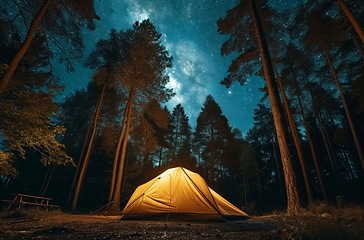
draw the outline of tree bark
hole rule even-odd
[[[303,107],[300,90],[296,79],[294,76],[294,81],[296,89],[297,94],[297,98],[298,100],[302,118],[303,118],[303,121],[307,138],[310,146],[311,152],[313,159],[315,167],[316,172],[321,189],[322,195],[325,201],[327,202],[327,196],[322,177],[320,168],[319,166],[317,157],[315,149],[311,135],[309,129],[305,113]]]
[[[296,148],[300,163],[301,168],[303,175],[304,180],[309,204],[312,204],[314,200],[313,198],[309,180],[306,168],[306,166],[301,146],[297,132],[296,125],[294,122],[290,108],[289,100],[286,96],[281,79],[280,78],[276,72],[276,74],[278,77],[278,84],[282,93],[283,101],[286,111],[292,133],[292,135]]]
[[[177,124],[175,130],[176,131],[175,134],[174,144],[173,148],[173,152],[172,161],[175,163],[172,165],[177,166],[177,160],[176,158],[177,148],[179,133],[179,128],[180,128],[179,126],[180,122],[179,117],[180,117],[178,113],[177,115],[177,122],[176,120]]]
[[[104,83],[98,103],[94,118],[92,133],[91,134],[89,143],[84,160],[82,166],[78,180],[75,191],[71,208],[71,212],[72,211],[76,210],[77,204],[79,197],[80,191],[85,175],[88,164],[90,157],[94,139],[96,132],[97,128],[98,120],[103,99],[105,90],[106,89],[106,85]]]
[[[125,133],[124,129],[126,124],[126,120],[128,115],[129,107],[129,102],[128,102],[125,108],[122,125],[121,128],[119,138],[116,146],[116,150],[115,152],[113,166],[111,180],[110,186],[109,199],[108,201],[109,205],[111,204],[113,195],[115,188],[116,174],[117,172],[120,149],[123,141],[124,131]]]
[[[358,50],[363,60],[364,60],[364,50],[360,43],[360,42],[357,37],[353,32],[351,35],[351,39],[352,38],[354,43]]]
[[[116,181],[115,183],[115,187],[112,200],[111,206],[111,210],[114,211],[120,211],[121,185],[123,177],[124,166],[125,160],[126,149],[127,145],[130,126],[131,121],[132,109],[135,93],[135,89],[131,89],[131,92],[128,101],[128,107],[127,112],[128,110],[126,126],[122,148],[118,170]]]
[[[7,86],[17,67],[21,59],[24,55],[28,49],[32,40],[39,21],[40,21],[48,7],[51,2],[51,0],[46,0],[43,5],[33,19],[31,23],[26,37],[24,41],[19,49],[13,58],[10,64],[8,69],[5,74],[1,80],[0,85],[0,96],[3,94]]]
[[[86,148],[87,144],[89,140],[90,135],[92,126],[93,125],[91,121],[88,127],[86,135],[82,149],[80,155],[75,174],[73,180],[70,190],[67,202],[67,207],[69,207],[73,196],[73,194],[75,187],[83,162],[82,160],[85,158],[83,158]],[[95,111],[96,112],[97,110],[97,105]]]
[[[213,125],[211,122],[210,129],[210,140],[211,138],[210,147],[210,187],[213,188],[214,180],[214,150],[215,152],[214,145],[214,130]]]
[[[341,8],[347,16],[350,21],[357,32],[359,36],[363,43],[364,43],[364,32],[358,21],[357,21],[355,17],[348,7],[347,6],[343,0],[338,0],[338,3]]]
[[[335,70],[332,64],[332,62],[329,56],[325,46],[321,40],[321,46],[324,52],[327,61],[334,79],[336,84],[339,91],[340,96],[342,100],[345,111],[354,140],[357,149],[358,155],[363,169],[364,171],[364,157],[361,148],[360,143],[358,139],[354,124],[352,120],[344,94],[341,85],[339,81]]]
[[[326,130],[323,124],[323,122],[319,113],[317,105],[315,101],[315,97],[309,81],[307,75],[305,76],[306,80],[313,104],[313,111],[316,118],[318,122],[320,131],[323,139],[330,163],[336,183],[342,196],[344,196],[344,192],[336,166],[336,161],[335,157],[330,149],[330,144],[329,140],[326,136]]]
[[[295,174],[294,174],[292,162],[292,158],[289,151],[286,130],[284,129],[283,118],[283,112],[281,108],[281,104],[279,99],[279,95],[271,61],[269,54],[268,46],[265,39],[263,29],[257,9],[256,5],[254,0],[251,0],[251,10],[253,17],[254,24],[263,66],[264,73],[271,104],[272,111],[274,120],[281,157],[284,173],[286,187],[287,199],[287,215],[293,215],[298,213],[301,207],[298,192]]]

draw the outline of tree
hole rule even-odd
[[[296,124],[293,118],[293,115],[291,109],[290,103],[286,95],[283,85],[281,77],[276,73],[278,81],[278,85],[280,89],[282,97],[290,127],[292,136],[295,144],[299,160],[305,183],[305,187],[308,198],[309,205],[313,203],[313,197],[310,184],[309,179],[307,172],[305,160],[303,154],[302,148],[299,140],[299,136],[298,136]]]
[[[220,107],[211,95],[208,95],[197,119],[196,130],[196,135],[200,136],[202,143],[202,156],[208,164],[205,164],[210,166],[209,171],[209,183],[210,187],[214,187],[215,179],[215,167],[219,164],[219,160],[222,152],[227,143],[228,139],[232,137],[231,129],[225,116],[224,116]]]
[[[284,182],[282,172],[282,165],[280,160],[279,162],[279,150],[277,146],[276,133],[274,126],[274,119],[271,110],[266,102],[266,97],[263,97],[254,112],[254,124],[253,128],[249,130],[245,138],[251,147],[252,146],[255,151],[256,161],[257,159],[260,169],[260,181],[263,189],[265,189],[264,194],[266,194],[266,198],[262,197],[261,199],[261,203],[264,207],[271,206],[279,207],[286,204],[286,197],[284,189]],[[280,193],[274,196],[271,193]]]
[[[91,130],[89,142],[87,147],[84,159],[82,162],[81,169],[79,173],[72,203],[71,209],[73,212],[76,208],[81,188],[83,182],[87,167],[90,157],[93,144],[97,128],[98,120],[100,116],[101,107],[105,92],[106,85],[104,84],[103,83],[100,96],[98,100],[96,109],[94,115],[93,120],[93,124]],[[101,72],[101,74],[99,75],[95,74],[95,78],[104,78],[104,77]]]
[[[306,115],[305,111],[309,112],[309,101],[304,102],[304,96],[307,94],[301,88],[302,84],[300,84],[305,77],[302,73],[306,69],[313,69],[314,67],[312,60],[314,56],[311,51],[306,51],[304,52],[296,46],[291,41],[286,48],[285,55],[279,60],[282,65],[281,71],[282,77],[282,81],[284,78],[285,85],[287,89],[292,97],[292,108],[296,107],[298,101],[298,108],[303,121],[303,125],[305,132],[311,151],[313,160],[315,167],[316,173],[323,197],[325,201],[327,201],[327,197],[321,172],[322,172],[323,168],[320,168],[315,148],[308,124]],[[286,94],[282,89],[282,97],[284,98]],[[313,75],[316,73],[313,71],[306,71]],[[304,140],[301,138],[302,145],[304,145]],[[307,179],[305,184],[307,185],[308,177],[303,176]],[[295,144],[299,143],[297,138]],[[307,160],[305,164],[310,165]],[[277,76],[279,80],[279,76],[277,75]],[[306,174],[303,172],[304,176]]]
[[[344,107],[347,118],[358,153],[359,159],[364,171],[364,157],[357,134],[354,123],[353,123],[350,111],[346,100],[344,94],[340,81],[339,81],[337,72],[330,57],[328,48],[325,46],[327,45],[331,47],[336,44],[333,44],[333,40],[339,41],[341,39],[331,37],[336,36],[337,30],[334,26],[334,24],[327,24],[332,20],[325,17],[321,18],[317,16],[318,15],[314,12],[308,16],[308,24],[310,27],[308,32],[304,40],[304,44],[315,44],[321,48],[326,60],[338,90],[341,99]]]
[[[15,177],[17,174],[17,172],[13,165],[13,154],[8,152],[3,152],[5,151],[0,150],[0,174],[6,176],[10,176]]]
[[[172,91],[164,86],[170,81],[165,69],[172,66],[172,59],[160,41],[161,34],[158,33],[152,23],[148,20],[144,20],[140,25],[137,21],[133,26],[130,37],[130,47],[126,57],[126,61],[120,66],[119,73],[121,83],[128,91],[128,97],[121,129],[119,141],[117,147],[121,146],[120,160],[118,163],[116,180],[114,189],[110,189],[113,193],[111,206],[111,210],[117,211],[120,210],[120,195],[124,169],[126,148],[128,140],[134,101],[143,102],[147,102],[149,99],[154,98],[161,102],[168,101],[172,95]]]
[[[286,187],[286,191],[288,200],[287,211],[288,215],[296,214],[300,208],[300,204],[295,175],[293,171],[292,160],[288,145],[286,124],[285,126],[283,112],[279,97],[279,94],[269,53],[269,49],[261,20],[256,4],[254,0],[242,1],[234,8],[228,11],[226,18],[218,20],[218,29],[220,34],[230,34],[230,38],[222,45],[221,55],[226,55],[232,52],[236,51],[240,54],[232,63],[228,69],[229,74],[221,83],[229,87],[233,81],[237,81],[243,84],[246,80],[245,75],[247,70],[242,68],[248,65],[248,73],[251,72],[251,60],[257,59],[255,52],[257,47],[259,50],[264,74],[271,105],[276,131],[284,172]],[[244,32],[243,30],[253,26],[256,35],[251,31]],[[252,22],[246,22],[250,19],[245,18],[250,12]],[[261,9],[267,11],[268,7],[265,4]],[[255,36],[257,43],[251,41]]]
[[[221,160],[223,166],[228,169],[229,175],[231,178],[241,176],[241,181],[237,184],[236,188],[242,188],[243,196],[243,206],[248,205],[248,191],[252,192],[254,187],[252,186],[257,186],[259,184],[253,184],[252,178],[258,175],[259,169],[256,159],[256,153],[253,147],[248,144],[242,137],[240,131],[234,128],[234,137],[228,140],[227,144],[222,153]]]
[[[173,110],[171,117],[171,124],[173,127],[173,150],[171,162],[172,160],[172,166],[181,166],[181,158],[183,154],[183,146],[190,141],[191,133],[191,128],[189,124],[189,120],[181,104],[178,104]]]
[[[363,43],[364,43],[364,32],[362,28],[357,20],[354,16],[353,14],[347,6],[343,0],[338,0],[338,3],[340,7],[345,13],[355,29]]]
[[[157,132],[165,132],[169,125],[169,121],[168,114],[160,105],[155,99],[152,99],[148,102],[142,105],[142,112],[139,116],[138,126],[132,129],[131,135],[133,136],[134,142],[138,142],[144,156],[143,164],[148,165],[150,161],[149,157],[152,152],[158,148],[156,147],[163,145],[164,139],[159,136]]]
[[[126,41],[127,35],[124,31],[116,32],[116,30],[112,29],[108,39],[99,41],[96,45],[96,49],[92,51],[86,60],[85,65],[96,71],[97,71],[94,76],[94,81],[99,87],[99,97],[96,108],[95,115],[92,120],[93,122],[92,132],[89,140],[87,137],[84,142],[88,141],[88,145],[84,159],[82,162],[81,170],[78,176],[78,171],[76,171],[75,179],[77,179],[77,186],[76,186],[73,200],[71,210],[75,210],[77,204],[78,198],[89,160],[95,135],[97,129],[98,121],[100,117],[101,106],[103,103],[105,96],[110,98],[110,97],[114,96],[112,103],[109,103],[108,106],[115,109],[118,109],[119,102],[123,99],[121,96],[116,96],[118,91],[119,84],[116,74],[117,69],[125,60],[126,49],[128,48],[128,42]],[[117,160],[114,160],[114,166],[111,178],[112,188],[115,181],[116,173],[116,164]],[[74,189],[72,185],[71,190]],[[110,194],[110,199],[111,197],[112,191]],[[116,156],[118,156],[117,152]]]
[[[15,8],[18,8],[20,13],[14,15],[23,17],[23,19],[19,21],[27,23],[30,19],[31,21],[30,26],[17,26],[20,32],[25,29],[25,37],[16,53],[13,57],[0,81],[0,96],[2,96],[20,61],[29,48],[35,34],[41,34],[45,43],[47,43],[47,47],[49,47],[49,42],[53,42],[57,47],[61,46],[61,44],[57,44],[56,37],[51,35],[54,34],[62,36],[67,35],[74,41],[70,41],[77,47],[82,47],[82,42],[79,31],[80,26],[87,24],[88,28],[92,29],[94,28],[93,19],[99,19],[93,8],[93,0],[85,1],[81,3],[77,3],[73,1],[65,0],[46,0],[40,5],[36,2],[23,1],[15,3]],[[7,8],[13,4],[4,4]],[[61,49],[62,54],[66,52],[65,49]],[[17,11],[14,9],[9,9],[9,11]],[[29,20],[25,16],[31,16]],[[67,60],[67,53],[64,59]],[[71,8],[72,14],[69,14]]]
[[[61,88],[57,79],[52,78],[49,72],[38,70],[43,68],[47,63],[44,57],[47,53],[46,47],[43,41],[37,36],[32,43],[33,48],[26,54],[24,59],[21,63],[21,68],[13,76],[17,81],[10,84],[10,89],[4,92],[3,97],[0,102],[0,127],[2,151],[7,161],[12,157],[16,158],[18,156],[25,159],[25,156],[28,151],[35,151],[44,165],[53,164],[73,164],[73,159],[64,152],[64,145],[59,142],[59,139],[66,129],[56,121],[59,110],[57,104],[52,101]],[[7,35],[0,44],[1,51],[5,53],[10,53],[14,51],[13,44],[18,40],[18,36],[14,35]],[[6,54],[3,59],[6,59]]]

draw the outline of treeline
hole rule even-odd
[[[282,181],[284,177],[288,214],[296,214],[301,207],[319,200],[331,202],[338,198],[342,202],[362,202],[363,196],[359,190],[363,183],[364,156],[362,151],[363,145],[363,58],[363,45],[364,41],[363,26],[363,4],[359,1],[352,1],[346,4],[343,0],[335,1],[309,1],[291,10],[287,9],[279,12],[267,5],[265,1],[239,1],[237,6],[227,12],[227,16],[217,21],[219,33],[229,35],[228,40],[222,45],[221,52],[224,56],[233,53],[237,55],[228,69],[228,75],[220,82],[228,88],[234,81],[243,85],[251,74],[259,74],[266,80],[266,87],[262,90],[269,99],[270,109],[264,97],[255,112],[255,122],[246,139],[257,152],[259,160],[269,159],[272,163],[278,159],[276,171],[271,167],[266,174],[272,173],[272,182]],[[282,172],[278,165],[282,164]],[[264,165],[260,165],[262,170]]]
[[[173,96],[173,90],[165,87],[168,82],[168,70],[172,65],[172,58],[161,43],[160,35],[150,21],[137,22],[128,30],[111,30],[108,37],[99,41],[82,63],[94,72],[87,89],[77,91],[58,104],[53,101],[62,88],[50,62],[52,46],[66,64],[71,64],[72,57],[81,57],[82,39],[69,36],[61,30],[72,27],[77,34],[85,21],[92,30],[92,20],[97,18],[92,8],[83,8],[83,14],[77,14],[78,5],[73,5],[76,15],[59,15],[63,5],[49,5],[48,14],[39,20],[39,26],[8,83],[2,84],[26,39],[24,32],[30,33],[32,24],[23,26],[41,11],[41,6],[36,5],[27,8],[29,1],[21,2],[24,11],[29,8],[29,13],[12,18],[14,9],[4,8],[0,19],[1,53],[1,85],[5,87],[0,99],[0,144],[1,198],[17,191],[52,196],[63,208],[74,210],[119,209],[136,187],[170,167],[183,166],[200,174],[212,188],[239,207],[252,208],[264,212],[288,206],[288,214],[295,213],[300,207],[319,201],[342,203],[363,203],[364,161],[362,151],[364,144],[364,70],[363,63],[364,57],[362,33],[364,7],[357,0],[346,4],[342,1],[312,1],[282,13],[273,9],[264,1],[243,0],[234,8],[228,11],[226,17],[217,21],[219,33],[230,36],[221,49],[221,55],[237,53],[222,84],[228,87],[235,81],[243,85],[250,75],[261,75],[268,84],[261,91],[265,94],[254,112],[254,125],[244,137],[238,129],[232,129],[218,104],[211,95],[207,96],[195,123],[190,123],[183,106],[179,104],[170,111],[163,105]],[[68,21],[55,21],[60,24],[58,33],[46,27],[60,16]],[[78,50],[71,53],[70,48]]]

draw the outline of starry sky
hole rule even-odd
[[[196,124],[196,120],[207,96],[211,94],[215,100],[219,104],[231,127],[240,129],[244,135],[253,125],[253,111],[262,94],[258,89],[264,86],[263,78],[253,76],[243,87],[235,83],[228,89],[219,83],[225,76],[233,56],[223,57],[219,53],[221,46],[228,37],[221,35],[217,32],[217,19],[226,17],[226,11],[232,8],[237,4],[237,0],[158,0],[154,1],[148,0],[105,0],[99,1],[95,0],[95,9],[101,20],[96,22],[96,31],[84,31],[85,49],[85,57],[94,48],[98,40],[108,38],[111,29],[122,30],[131,29],[134,23],[149,18],[156,28],[158,32],[162,34],[161,41],[174,59],[172,68],[168,70],[170,81],[167,86],[174,89],[176,95],[166,104],[170,112],[179,102],[183,106],[193,129]],[[57,69],[63,83],[66,87],[62,96],[65,97],[77,89],[85,88],[92,77],[91,70],[84,68],[81,63],[75,66],[75,72],[69,74],[59,65]],[[280,9],[292,6],[292,0],[270,0],[270,4]]]

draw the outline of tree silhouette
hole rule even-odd
[[[243,84],[246,80],[245,75],[251,72],[251,59],[259,59],[254,52],[257,47],[258,47],[263,68],[264,75],[270,99],[273,117],[283,166],[286,186],[286,191],[288,200],[287,211],[289,215],[295,214],[300,210],[300,205],[295,174],[293,173],[292,159],[288,146],[286,126],[284,122],[284,117],[282,107],[280,101],[278,89],[274,74],[272,63],[270,58],[268,45],[259,13],[256,4],[254,0],[242,1],[234,8],[228,11],[226,18],[218,21],[219,34],[230,34],[229,40],[224,43],[222,47],[222,54],[228,54],[232,52],[237,51],[239,55],[230,66],[228,70],[229,74],[221,83],[229,87],[233,81],[237,81]],[[244,32],[244,30],[251,26],[252,21],[255,33],[250,31]],[[250,22],[244,17],[250,13],[251,17]],[[268,7],[265,5],[261,8],[267,11]],[[254,38],[257,39],[257,43],[250,41]],[[244,67],[248,66],[247,72]],[[248,42],[248,46],[244,41]],[[246,20],[243,22],[242,19]]]
[[[26,52],[27,52],[35,34],[41,34],[48,46],[48,42],[53,41],[57,47],[62,45],[57,43],[56,36],[52,36],[52,33],[62,37],[69,36],[76,49],[82,46],[82,40],[79,31],[80,27],[86,22],[89,29],[94,29],[93,19],[99,19],[93,8],[93,0],[89,0],[85,1],[81,4],[73,1],[63,0],[46,0],[40,5],[36,2],[23,1],[20,3],[16,3],[16,7],[20,12],[19,17],[31,16],[31,22],[29,26],[16,26],[19,30],[25,28],[26,30],[26,36],[16,53],[9,64],[5,72],[0,81],[0,96],[2,96],[20,61]],[[63,59],[64,60],[68,60],[66,53]],[[25,22],[29,22],[29,19],[21,19]],[[73,14],[64,14],[69,13],[70,8]],[[61,48],[60,50],[65,54],[65,50]],[[15,11],[17,10],[11,9],[9,11]],[[26,14],[22,11],[29,12]],[[11,4],[6,5],[11,7]]]
[[[165,70],[171,66],[172,59],[160,42],[161,34],[158,33],[152,23],[148,20],[145,20],[141,23],[136,22],[133,26],[132,34],[130,36],[130,46],[126,61],[120,67],[119,73],[121,83],[128,91],[128,96],[124,118],[121,125],[126,127],[120,133],[120,137],[117,145],[121,147],[120,160],[118,164],[115,182],[115,186],[112,190],[113,194],[111,206],[111,210],[116,211],[120,210],[120,193],[124,170],[126,148],[128,140],[134,101],[137,99],[139,102],[148,101],[148,99],[154,98],[162,102],[167,101],[172,95],[171,90],[165,88],[165,86],[169,80]]]

